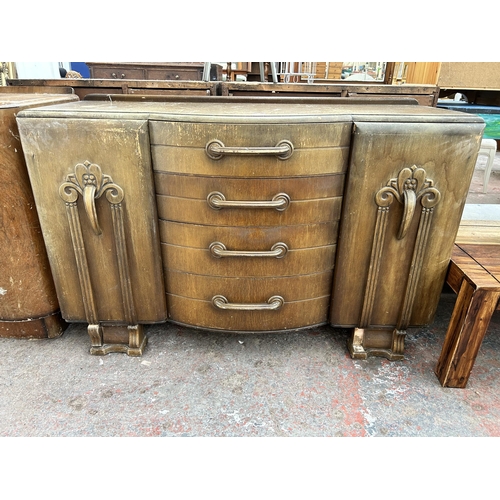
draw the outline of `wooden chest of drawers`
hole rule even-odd
[[[343,100],[245,99],[217,98],[165,99],[161,102],[84,102],[24,112],[17,118],[64,318],[70,321],[88,321],[93,354],[122,351],[139,356],[146,342],[141,324],[168,321],[214,331],[263,332],[296,329],[327,323],[354,329],[348,348],[354,357],[382,355],[394,360],[403,356],[405,329],[432,322],[475,163],[484,123],[474,116],[418,106],[355,105]]]
[[[200,327],[221,330],[233,330],[236,319],[239,331],[273,331],[326,323],[344,181],[348,155],[351,124],[344,121],[322,124],[248,124],[180,123],[151,121],[150,125],[155,181],[167,294],[167,309],[170,320]],[[262,152],[257,145],[271,145],[270,152]],[[275,153],[281,146],[286,152],[278,157]],[[213,146],[224,152],[219,154],[210,152]],[[227,147],[233,150],[229,155],[224,151]]]
[[[102,62],[87,62],[90,72],[90,77],[94,79],[121,79],[144,80],[202,80],[204,65],[202,62],[196,63],[184,62],[186,63],[152,63],[130,62],[126,63]]]

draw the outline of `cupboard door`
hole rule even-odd
[[[19,127],[41,224],[63,317],[69,321],[86,321],[90,324],[104,322],[133,324],[163,321],[166,317],[166,303],[162,272],[157,216],[153,183],[147,122],[142,120],[72,119],[57,120],[38,118],[20,118]]]
[[[361,357],[366,357],[366,349],[387,350],[389,358],[402,354],[404,331],[410,326],[421,326],[431,322],[436,311],[448,264],[474,168],[481,137],[483,124],[408,123],[400,124],[359,122],[355,124],[349,170],[341,219],[333,288],[330,321],[332,325],[357,327],[359,335],[357,342]]]

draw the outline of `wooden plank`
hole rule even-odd
[[[478,242],[483,246],[496,245],[500,245],[500,221],[493,221],[485,220],[487,221],[473,220],[461,220],[457,234],[456,243],[461,244],[474,244]]]
[[[500,228],[500,221],[498,220],[485,220],[467,219],[463,219],[463,217],[460,223],[460,226],[480,226],[495,227]]]
[[[407,67],[406,78],[406,84],[430,84],[437,85],[441,64],[440,62],[406,62],[404,63]]]
[[[500,62],[442,62],[440,73],[437,84],[444,89],[454,88],[459,89],[479,89],[500,90]]]

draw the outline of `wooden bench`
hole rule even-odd
[[[458,295],[435,372],[443,387],[465,388],[481,344],[493,313],[500,308],[500,221],[462,220],[457,237],[447,276],[447,283]]]

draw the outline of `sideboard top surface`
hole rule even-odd
[[[310,122],[371,121],[410,122],[483,123],[482,119],[474,115],[432,107],[407,105],[361,104],[336,103],[331,99],[295,102],[291,99],[274,99],[270,102],[266,102],[266,98],[258,98],[234,101],[229,98],[193,98],[182,100],[160,101],[125,101],[113,100],[110,96],[110,101],[83,101],[33,108],[20,112],[19,117],[53,118],[126,119],[142,119],[175,121],[240,123],[263,122]]]

